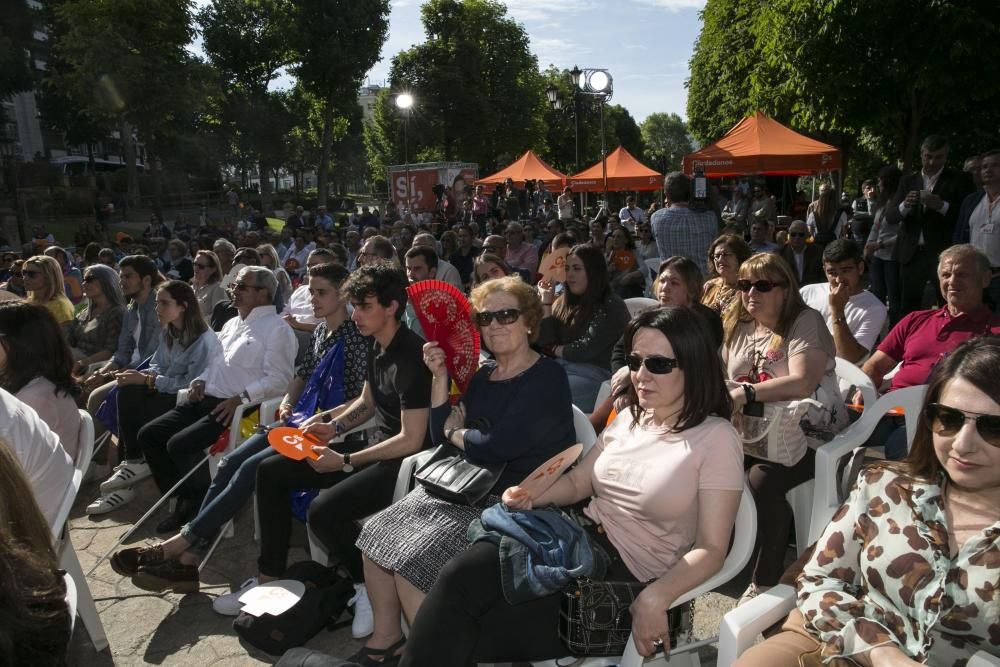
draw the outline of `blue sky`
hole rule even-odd
[[[509,15],[524,26],[530,37],[532,50],[543,70],[551,64],[563,69],[571,69],[573,65],[608,68],[614,79],[614,102],[623,106],[640,122],[653,112],[674,112],[686,119],[686,91],[683,84],[688,75],[688,63],[700,29],[698,11],[705,5],[703,0],[506,0]],[[382,51],[382,59],[369,73],[370,83],[383,83],[387,80],[392,57],[397,53],[425,40],[420,18],[421,0],[392,0],[389,33]]]
[[[688,75],[688,65],[700,28],[699,12],[706,0],[506,0],[505,4],[511,16],[525,27],[542,71],[552,64],[561,69],[572,69],[573,65],[607,68],[614,78],[614,102],[625,107],[639,123],[653,112],[673,112],[686,119],[686,93],[684,82]],[[381,53],[382,58],[368,74],[368,82],[382,84],[387,81],[392,56],[425,40],[419,12],[422,0],[392,0],[389,33]],[[293,83],[287,75],[271,83],[273,88],[287,88]],[[191,47],[192,51],[203,56],[200,35]],[[196,8],[207,4],[209,0],[193,0]]]

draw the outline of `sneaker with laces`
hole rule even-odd
[[[238,616],[243,606],[239,599],[243,594],[259,585],[258,577],[252,577],[242,583],[238,589],[230,593],[219,596],[213,602],[212,606],[214,611],[222,615],[231,616]]]
[[[136,483],[150,476],[151,472],[149,466],[143,461],[136,462],[125,462],[116,467],[115,472],[105,481],[101,483],[100,488],[102,494],[106,495],[116,490],[133,486]]]
[[[124,506],[130,502],[135,498],[135,491],[130,488],[124,488],[103,495],[88,505],[85,511],[88,515],[98,515],[110,512]]]
[[[353,606],[353,618],[351,631],[354,638],[359,639],[366,637],[372,634],[374,629],[374,620],[372,607],[364,584],[355,584],[355,594],[348,603],[348,606]]]

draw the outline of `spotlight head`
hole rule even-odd
[[[588,94],[599,95],[610,95],[613,89],[613,82],[610,73],[605,69],[586,69],[582,71],[578,84],[581,91]]]
[[[413,106],[414,100],[413,96],[407,93],[400,93],[395,98],[395,105],[400,109],[405,110],[409,109]]]

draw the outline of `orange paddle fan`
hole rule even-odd
[[[445,353],[448,371],[460,391],[464,394],[479,365],[480,342],[479,333],[471,318],[471,307],[465,296],[452,285],[438,280],[427,280],[415,283],[407,288],[408,298],[429,342],[436,342]]]

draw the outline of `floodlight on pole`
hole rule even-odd
[[[405,164],[406,212],[409,213],[412,209],[412,204],[410,174],[408,158],[408,122],[414,102],[413,96],[408,93],[399,93],[394,96],[394,100],[395,106],[403,112],[404,164]]]

